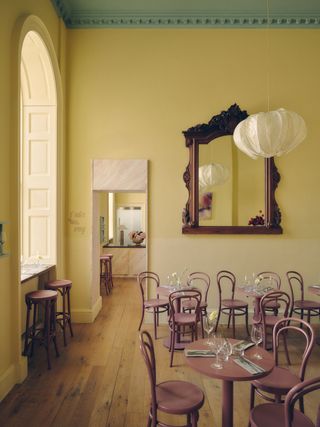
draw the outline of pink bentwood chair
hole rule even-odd
[[[152,427],[160,426],[161,427],[173,427],[173,426],[159,421],[158,416],[158,410],[167,414],[180,415],[187,415],[187,423],[184,427],[197,427],[197,423],[199,416],[199,409],[203,406],[204,400],[204,394],[200,388],[190,382],[170,380],[157,384],[156,379],[156,365],[154,348],[152,339],[150,335],[147,331],[140,332],[140,349],[147,367],[149,379],[151,387],[151,402],[147,426]]]
[[[186,290],[181,290],[170,293],[169,298],[170,315],[169,316],[170,340],[170,346],[169,351],[171,352],[170,363],[171,368],[173,364],[173,358],[176,340],[177,339],[179,340],[182,335],[191,335],[191,340],[197,340],[197,326],[200,319],[200,312],[201,292],[197,290],[188,289]],[[192,312],[189,313],[182,310],[185,303],[190,303],[193,308]]]
[[[207,303],[208,293],[210,286],[210,279],[209,275],[203,272],[194,272],[189,275],[187,280],[188,286],[192,289],[197,289],[201,292],[202,298],[200,304],[200,318],[201,322],[202,338],[204,338],[204,330],[203,319],[207,314]],[[189,310],[190,311],[194,309],[191,301],[185,301],[183,305],[183,310],[185,311]]]
[[[156,298],[149,298],[147,299],[146,295],[148,295],[147,286],[150,285],[148,290],[150,291],[151,286],[153,285],[155,293],[160,285],[160,280],[158,275],[153,272],[146,271],[140,273],[137,278],[141,290],[142,306],[141,304],[142,312],[141,319],[138,330],[140,331],[141,326],[143,322],[145,312],[153,312],[154,330],[154,335],[157,340],[157,326],[159,326],[159,314],[163,312],[168,312],[169,308],[169,304],[167,299],[160,299],[157,293]]]
[[[251,383],[250,410],[254,407],[255,392],[256,393],[267,401],[278,403],[283,402],[282,397],[286,395],[291,388],[304,381],[306,367],[314,345],[314,332],[311,326],[306,322],[297,318],[289,318],[280,319],[274,326],[273,333],[273,343],[275,366],[272,372],[268,375]],[[286,343],[287,332],[293,332],[300,337],[304,338],[305,344],[300,369],[298,375],[290,371],[289,369],[279,366],[279,344],[280,338],[282,335]],[[300,402],[300,408],[301,412],[304,412],[302,396]],[[300,327],[301,322],[305,328]]]
[[[286,274],[290,286],[292,301],[292,313],[295,313],[299,315],[302,320],[306,312],[307,316],[307,320],[309,324],[312,316],[320,316],[320,303],[315,301],[309,300],[304,300],[304,283],[301,274],[295,271],[288,271]],[[300,298],[295,300],[295,294],[294,289],[298,289],[297,293],[298,291]]]
[[[267,286],[269,286],[275,290],[280,290],[281,284],[281,280],[280,276],[276,273],[271,271],[264,271],[257,274],[257,277]],[[273,311],[275,316],[276,314],[277,316],[280,305],[276,302],[278,301],[272,301],[266,306],[265,310],[268,311]]]
[[[252,409],[250,416],[250,422],[252,427],[320,427],[320,406],[318,406],[318,411],[315,425],[308,417],[298,410],[294,409],[294,406],[297,400],[301,401],[304,395],[320,389],[320,377],[315,377],[317,378],[307,380],[300,383],[293,387],[287,394],[284,405],[275,403],[263,404],[259,405]]]
[[[217,331],[221,313],[228,314],[228,329],[230,326],[231,319],[232,321],[233,338],[235,338],[235,316],[245,316],[245,320],[247,332],[250,337],[248,325],[248,303],[242,300],[234,299],[236,280],[235,275],[229,271],[223,270],[217,273],[217,282],[219,294],[219,305],[218,314],[215,331]],[[222,294],[222,288],[228,286],[228,284],[231,289],[231,298],[227,299],[223,299]]]
[[[263,345],[264,349],[268,350],[268,333],[272,333],[275,324],[281,319],[290,316],[291,310],[291,301],[290,297],[286,292],[282,291],[270,291],[261,298],[260,303],[260,314],[259,319],[255,320],[254,319],[254,323],[259,323],[262,325],[263,335]],[[277,304],[281,310],[283,314],[282,316],[273,315],[267,314],[272,304]],[[286,349],[287,359],[289,364],[289,357]]]

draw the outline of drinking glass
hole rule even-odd
[[[223,341],[223,345],[221,351],[221,357],[223,361],[227,362],[232,353],[233,348],[228,339],[224,339]]]
[[[262,341],[263,337],[262,329],[262,326],[258,324],[254,325],[253,324],[251,331],[251,338],[252,342],[255,344],[256,350],[258,346]],[[260,354],[256,353],[252,356],[257,359],[262,359],[262,357]]]
[[[210,335],[213,331],[215,324],[216,319],[215,318],[212,318],[211,313],[207,313],[207,314],[204,318],[204,329],[207,335],[207,339],[206,344],[211,346]]]
[[[220,334],[218,334],[213,337],[212,346],[213,352],[214,352],[216,356],[215,361],[212,365],[211,363],[211,367],[217,369],[222,369],[222,364],[219,358],[219,355],[222,349],[224,341]]]

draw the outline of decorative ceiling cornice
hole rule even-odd
[[[147,13],[139,13],[136,11],[119,11],[87,9],[73,9],[68,0],[51,0],[59,16],[64,20],[66,27],[71,28],[135,28],[139,27],[144,28],[154,28],[158,27],[179,28],[254,28],[265,27],[269,26],[273,28],[320,28],[320,10],[313,13],[284,13],[270,14],[269,23],[266,14],[242,12],[244,13],[230,13],[229,11],[225,13],[213,13],[213,11],[203,12],[185,12],[181,11],[181,13],[166,11]]]

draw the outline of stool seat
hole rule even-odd
[[[72,283],[70,280],[64,279],[59,279],[61,280],[57,280],[49,282],[46,287],[48,288],[46,289],[52,289],[54,290],[58,288],[72,287]]]
[[[53,298],[57,298],[57,292],[53,290],[36,290],[38,291],[28,292],[30,293],[26,294],[25,299],[31,300],[36,302],[37,301],[43,301],[50,300]]]
[[[23,355],[33,357],[34,341],[38,341],[46,347],[48,369],[51,369],[49,346],[51,341],[53,341],[57,358],[59,355],[56,339],[55,319],[56,315],[56,302],[58,293],[54,290],[38,290],[30,292],[25,295],[25,301],[27,306],[27,310],[24,348]],[[30,323],[30,317],[33,309],[33,318],[31,326]],[[42,307],[43,313],[41,310]]]
[[[67,323],[69,326],[70,333],[73,338],[73,333],[71,321],[70,293],[72,286],[72,281],[68,279],[60,279],[49,282],[46,286],[46,288],[53,291],[58,291],[62,298],[62,311],[56,311],[56,321],[61,328],[63,332],[64,346],[68,345],[67,344],[66,333],[66,329]]]

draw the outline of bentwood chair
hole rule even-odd
[[[231,271],[223,270],[217,273],[217,282],[219,297],[219,305],[218,314],[215,331],[217,331],[221,313],[228,315],[228,329],[230,326],[230,322],[232,321],[233,338],[235,338],[235,316],[245,316],[246,327],[248,335],[250,335],[248,324],[248,303],[242,300],[236,299],[234,297],[236,284],[236,280],[235,276]],[[223,292],[222,288],[226,288],[228,285],[229,289],[229,293],[230,297],[227,299],[223,298]]]
[[[200,309],[200,318],[201,322],[202,338],[204,338],[204,330],[203,319],[207,314],[207,302],[208,294],[210,286],[210,279],[209,275],[203,272],[194,272],[189,275],[187,282],[188,286],[192,289],[197,289],[200,291],[202,296],[199,309]],[[183,311],[190,311],[194,309],[192,305],[192,301],[185,301],[183,305]]]
[[[306,380],[294,386],[288,393],[285,399],[284,405],[277,403],[271,403],[261,404],[252,409],[250,416],[250,422],[252,427],[320,427],[320,406],[318,405],[316,424],[315,424],[303,413],[294,408],[296,402],[301,400],[306,394],[320,389],[320,377]]]
[[[155,353],[152,339],[150,335],[147,331],[140,332],[140,349],[144,360],[146,364],[151,388],[151,402],[147,425],[149,427],[174,427],[170,424],[164,423],[159,420],[158,415],[159,411],[167,414],[178,415],[186,415],[187,419],[187,423],[183,427],[197,427],[197,423],[199,416],[199,409],[203,406],[204,400],[204,394],[199,387],[189,382],[175,380],[165,381],[157,384],[156,367]]]
[[[262,325],[263,337],[263,345],[264,349],[268,350],[268,336],[272,336],[272,332],[276,323],[282,318],[290,316],[291,310],[291,300],[289,295],[286,292],[278,290],[280,291],[271,291],[266,294],[261,298],[260,303],[260,317],[252,322],[256,323],[260,323]],[[276,304],[278,305],[282,312],[281,316],[268,314],[271,304]],[[289,356],[287,350],[286,351],[287,359],[289,364]]]
[[[308,324],[310,321],[312,316],[320,316],[320,303],[316,301],[308,300],[304,300],[304,283],[303,278],[301,274],[295,271],[288,271],[286,274],[290,287],[292,302],[292,309],[291,316],[294,312],[299,315],[302,320],[306,312]],[[295,293],[299,293],[299,299],[295,299]]]
[[[250,409],[254,408],[254,402],[256,393],[261,397],[268,401],[279,403],[283,402],[283,397],[289,392],[291,388],[304,381],[307,364],[313,348],[315,339],[312,327],[306,322],[297,318],[288,317],[280,320],[274,325],[273,334],[273,343],[275,366],[271,373],[264,377],[251,382]],[[280,338],[283,338],[286,344],[287,338],[289,332],[299,338],[304,340],[304,348],[298,375],[287,368],[279,366],[279,348]],[[300,401],[300,410],[304,413],[303,399],[301,396]],[[305,328],[300,327],[301,322]]]
[[[257,278],[264,284],[269,287],[275,290],[280,290],[281,284],[281,280],[280,276],[276,273],[271,271],[264,271],[257,274]],[[280,307],[279,303],[276,302],[278,301],[270,301],[266,307],[266,311],[272,311],[276,316],[278,313],[278,311]]]
[[[201,292],[197,290],[187,289],[182,291],[180,290],[170,293],[169,298],[169,317],[170,339],[170,345],[169,350],[171,354],[170,359],[170,368],[173,364],[173,358],[176,340],[180,340],[182,336],[189,335],[191,336],[191,341],[198,339],[197,328],[200,317],[200,312]],[[190,303],[194,309],[190,312],[184,312],[182,308],[186,302]]]
[[[141,273],[136,277],[140,287],[142,301],[141,308],[142,312],[141,314],[141,318],[138,330],[139,332],[144,319],[145,312],[153,313],[154,333],[155,339],[157,339],[157,326],[159,326],[159,314],[164,312],[168,313],[169,309],[169,304],[167,299],[160,299],[157,290],[160,285],[160,280],[158,275],[153,272],[146,271]],[[156,295],[155,298],[147,298],[153,286],[153,291]]]

